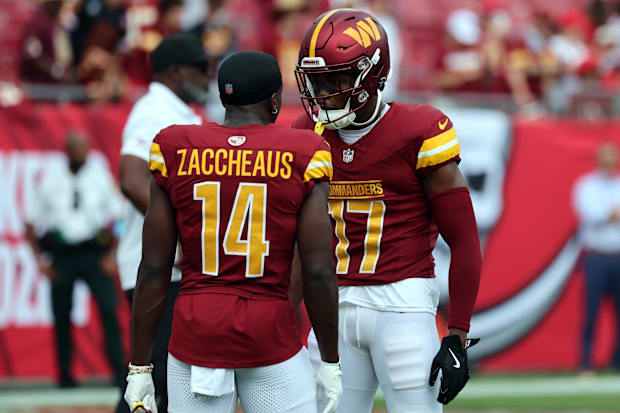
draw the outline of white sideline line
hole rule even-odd
[[[485,381],[468,383],[463,391],[459,396],[461,398],[473,398],[516,397],[528,397],[562,395],[617,395],[620,399],[620,376],[616,377],[611,376],[609,377],[595,377],[584,379],[572,377],[552,378],[539,378],[524,380],[517,380],[508,382],[501,380],[494,382]]]
[[[604,376],[584,379],[573,377],[519,379],[514,380],[503,378],[494,379],[484,378],[469,382],[458,398],[463,399],[497,398],[506,397],[524,397],[575,395],[617,395],[620,399],[620,376]],[[0,405],[4,408],[16,408],[38,406],[115,406],[120,396],[118,389],[111,387],[100,388],[81,388],[66,390],[55,389],[21,390],[0,391]],[[380,389],[377,394],[377,399],[385,399]]]
[[[118,401],[120,396],[120,392],[117,388],[111,387],[104,387],[102,388],[82,388],[66,390],[55,389],[33,390],[22,390],[2,391],[0,394],[1,403],[3,408],[13,408],[37,406],[47,406],[51,407],[60,406],[114,406]]]
[[[470,381],[458,396],[459,399],[473,399],[513,397],[521,397],[525,398],[543,396],[582,395],[616,395],[620,400],[620,376],[582,378],[572,377],[537,378],[529,379],[510,379],[500,378],[494,380],[487,378]],[[384,400],[384,396],[379,388],[376,398]]]

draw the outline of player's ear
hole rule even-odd
[[[282,102],[281,93],[282,95],[282,87],[280,87],[276,92],[271,95],[270,100],[270,105],[272,113],[276,114],[280,111]]]
[[[279,112],[280,108],[278,102],[277,96],[276,94],[272,94],[269,100],[269,108],[270,110],[273,115],[277,115]]]

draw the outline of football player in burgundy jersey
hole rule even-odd
[[[382,102],[381,92],[390,74],[389,48],[385,31],[376,18],[366,12],[350,9],[336,9],[320,15],[309,28],[302,41],[296,73],[301,99],[306,110],[293,124],[295,128],[312,129],[330,144],[334,170],[329,195],[329,211],[334,223],[333,247],[339,284],[340,344],[344,392],[338,412],[370,412],[377,386],[381,385],[390,412],[439,412],[462,389],[469,377],[466,354],[468,328],[479,285],[481,256],[475,219],[466,183],[458,168],[459,143],[451,121],[440,111],[431,106]],[[435,323],[435,316],[439,293],[435,285],[432,252],[439,232],[451,247],[449,332],[440,344]],[[312,359],[315,340],[311,334],[309,341]],[[441,370],[441,381],[436,380]]]
[[[149,165],[152,175],[149,206],[145,218],[143,233],[143,253],[133,302],[131,363],[125,399],[132,408],[143,406],[154,412],[154,395],[149,363],[150,349],[163,309],[178,236],[182,245],[184,257],[180,292],[175,304],[168,363],[169,410],[176,412],[235,412],[238,397],[245,412],[317,412],[315,387],[324,392],[331,402],[324,412],[334,412],[342,391],[337,339],[337,284],[331,250],[331,224],[327,209],[329,183],[332,173],[331,154],[324,139],[309,131],[296,130],[274,125],[281,103],[282,80],[277,63],[272,56],[258,52],[241,52],[230,57],[222,63],[218,76],[221,101],[227,109],[224,124],[172,126],[161,131],[155,138],[150,151]],[[295,242],[302,262],[304,296],[320,348],[322,364],[315,383],[308,355],[300,340],[293,307],[287,296]]]

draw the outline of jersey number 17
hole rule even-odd
[[[346,223],[344,217],[345,208],[347,213],[361,213],[369,215],[366,222],[366,232],[364,242],[364,255],[359,269],[359,273],[374,273],[379,259],[381,238],[383,230],[383,224],[386,207],[384,202],[379,200],[374,201],[354,200],[331,200],[329,203],[329,212],[335,222],[335,234],[338,241],[335,250],[335,255],[337,260],[336,273],[341,274],[347,274],[349,270],[350,256],[348,252],[350,242],[346,235]]]

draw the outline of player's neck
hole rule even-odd
[[[224,120],[223,125],[229,127],[238,127],[250,125],[261,125],[263,126],[273,122],[273,119],[264,115],[256,113],[242,112],[231,113],[227,112]]]

